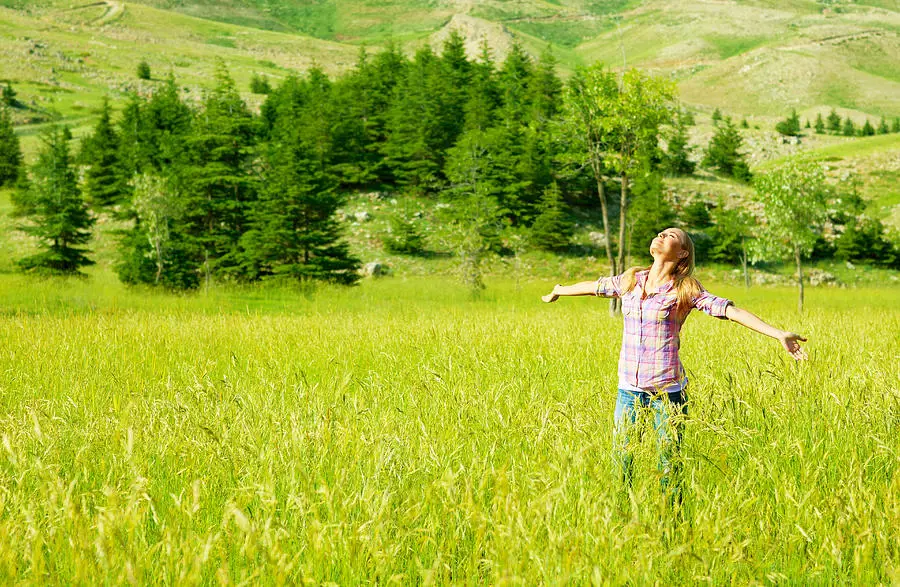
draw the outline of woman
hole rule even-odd
[[[555,302],[559,297],[588,295],[621,298],[624,321],[623,339],[618,368],[618,397],[614,415],[614,441],[616,458],[626,483],[631,481],[632,458],[629,452],[627,430],[635,423],[637,407],[652,408],[660,453],[661,482],[664,489],[669,485],[670,475],[676,477],[674,498],[680,502],[677,460],[673,471],[672,459],[680,444],[681,431],[677,420],[670,424],[670,418],[677,414],[686,414],[686,388],[688,381],[679,357],[680,329],[690,311],[697,309],[717,318],[728,319],[780,341],[785,350],[797,361],[807,357],[798,342],[807,340],[795,333],[777,329],[745,310],[737,308],[731,301],[708,293],[692,275],[694,270],[694,247],[689,235],[677,228],[668,228],[653,239],[650,248],[654,263],[648,268],[633,267],[620,275],[566,286],[556,285],[551,293],[542,297],[543,302]]]

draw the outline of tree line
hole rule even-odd
[[[736,245],[732,231],[716,229],[740,220],[722,206],[706,226],[686,208],[678,217],[662,196],[664,176],[691,174],[696,168],[687,137],[693,117],[678,105],[673,82],[633,69],[618,75],[598,65],[578,70],[565,85],[557,75],[552,53],[533,60],[516,44],[501,65],[494,62],[486,46],[477,60],[467,59],[462,38],[453,33],[438,54],[425,46],[408,59],[393,44],[372,56],[363,50],[353,70],[334,80],[316,68],[287,78],[275,88],[256,75],[250,90],[267,95],[257,115],[248,108],[223,63],[217,67],[214,85],[197,105],[184,101],[171,74],[149,97],[130,95],[116,123],[106,100],[93,132],[81,141],[77,154],[70,151],[71,133],[60,127],[46,132],[38,159],[27,173],[21,172],[21,153],[0,161],[0,182],[18,181],[13,201],[17,215],[29,218],[21,227],[44,243],[43,252],[19,261],[24,269],[74,273],[91,261],[86,246],[96,213],[104,211],[130,221],[120,237],[117,271],[122,281],[188,289],[216,281],[251,281],[280,278],[354,283],[360,261],[348,251],[336,213],[349,193],[366,190],[400,192],[441,202],[441,219],[468,282],[479,288],[484,256],[510,249],[508,234],[521,234],[533,246],[556,251],[568,248],[572,229],[571,210],[598,208],[604,229],[606,257],[613,273],[625,268],[630,242],[650,242],[645,233],[679,220],[703,234],[701,253],[720,260],[748,262],[748,247]],[[743,156],[740,129],[725,117],[702,156],[703,166],[745,181],[753,180]],[[413,219],[397,216],[385,246],[399,253],[420,254],[425,239]],[[0,117],[0,141],[16,142],[6,110]]]

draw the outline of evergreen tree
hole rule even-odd
[[[751,215],[741,208],[733,208],[727,209],[721,201],[715,209],[713,217],[715,224],[708,231],[712,241],[712,246],[709,252],[709,258],[714,261],[724,263],[741,263],[744,275],[745,287],[750,287],[750,282],[748,270],[748,242],[752,237],[752,231],[756,224]]]
[[[792,110],[792,114],[784,120],[776,124],[775,130],[785,136],[799,136],[801,129],[800,120],[796,110]]]
[[[842,122],[840,117],[834,109],[832,109],[827,118],[827,130],[835,134],[841,132],[842,126]]]
[[[890,134],[890,128],[885,117],[882,115],[877,131],[878,134]]]
[[[529,99],[532,109],[531,121],[545,124],[558,116],[561,112],[560,106],[562,97],[563,85],[556,73],[557,60],[548,47],[540,56],[532,75],[529,85]]]
[[[440,59],[443,72],[442,78],[445,88],[438,98],[443,102],[442,113],[446,135],[446,143],[448,147],[455,143],[457,139],[463,131],[465,119],[464,111],[467,100],[467,95],[472,76],[472,65],[467,59],[464,38],[454,29],[443,45]]]
[[[900,117],[896,117],[898,118],[895,118],[891,128],[891,132],[894,133],[900,133]]]
[[[208,283],[213,275],[224,277],[239,277],[242,260],[239,244],[240,237],[247,229],[247,208],[255,198],[256,181],[250,171],[256,134],[255,122],[247,109],[223,63],[219,62],[216,71],[216,86],[205,97],[202,110],[198,115],[193,131],[187,138],[189,163],[181,172],[180,195],[184,212],[179,230],[194,243],[198,252],[202,252],[205,277]]]
[[[0,187],[8,185],[14,185],[19,177],[22,164],[22,156],[20,144],[18,136],[15,134],[10,113],[7,107],[0,105]]]
[[[687,127],[683,113],[674,116],[674,122],[667,133],[667,149],[661,168],[671,175],[690,175],[694,173],[697,164],[689,158],[694,147],[689,146]]]
[[[139,79],[146,80],[151,80],[151,70],[150,66],[147,62],[142,60],[138,65],[136,70],[136,74]]]
[[[856,136],[856,132],[855,127],[853,122],[848,115],[843,124],[842,129],[842,134],[845,136]]]
[[[825,123],[820,112],[819,114],[818,112],[815,124],[815,130],[816,134],[824,134],[825,130]]]
[[[485,131],[493,125],[495,120],[495,113],[500,103],[500,91],[497,83],[495,65],[491,57],[488,45],[485,41],[482,45],[479,60],[472,64],[472,79],[464,109],[465,115],[465,130],[472,130]]]
[[[440,94],[445,89],[442,64],[427,45],[417,52],[405,75],[396,87],[388,119],[388,137],[383,149],[386,160],[398,184],[420,194],[433,193],[442,180],[441,172],[446,148],[445,115]]]
[[[67,128],[53,127],[42,136],[43,146],[37,161],[31,169],[31,177],[13,196],[14,214],[19,217],[29,217],[30,223],[17,228],[38,239],[45,250],[17,262],[26,271],[45,272],[63,274],[78,274],[81,267],[94,264],[87,256],[89,251],[79,247],[89,242],[94,222],[80,193],[74,168],[70,157],[69,142],[71,135]]]
[[[711,116],[711,120],[713,124],[713,125],[717,125],[722,119],[722,115],[720,110],[717,106]]]
[[[873,136],[877,133],[874,127],[868,119],[866,119],[865,123],[862,128],[861,126],[860,133],[861,136]]]
[[[841,260],[857,262],[871,262],[884,267],[897,267],[900,260],[900,248],[885,236],[884,226],[880,221],[864,216],[850,219],[839,237],[835,241],[835,257]]]
[[[306,130],[293,119],[290,110],[284,110],[279,118],[279,136],[267,147],[265,169],[258,200],[254,202],[250,212],[250,229],[240,238],[244,254],[244,273],[254,277],[283,277],[300,281],[323,280],[352,285],[358,280],[359,261],[350,254],[348,246],[341,239],[340,228],[334,214],[342,202],[335,191],[336,182],[328,172],[314,141],[304,135]]]
[[[546,189],[540,204],[539,213],[531,228],[531,242],[538,248],[550,251],[557,251],[564,250],[569,246],[573,226],[567,215],[564,202],[558,186],[555,182]]]
[[[5,106],[11,108],[19,106],[19,103],[17,99],[17,93],[9,82],[7,82],[0,91],[0,106]]]
[[[271,93],[272,89],[267,77],[262,76],[258,74],[253,74],[250,83],[250,91],[255,94],[266,95]]]
[[[743,129],[749,129],[749,125],[746,119],[747,118],[743,118],[740,124],[740,127]]]
[[[696,200],[684,207],[681,216],[681,221],[689,230],[701,230],[711,227],[712,223],[708,204],[704,201]]]
[[[751,177],[749,168],[740,150],[743,144],[743,139],[729,117],[725,119],[724,124],[719,126],[710,142],[703,161],[703,165],[709,167],[717,169],[721,172],[742,181],[748,181]]]
[[[88,166],[85,173],[84,190],[85,199],[95,208],[100,208],[119,202],[126,193],[119,156],[119,138],[111,122],[111,112],[108,99],[104,98],[100,117],[94,129],[93,134],[83,140],[79,160]]]
[[[811,128],[811,124],[809,120],[807,119],[804,126],[806,129],[810,129]]]

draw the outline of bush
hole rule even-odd
[[[424,253],[426,249],[425,238],[421,232],[416,221],[398,213],[390,218],[391,235],[384,239],[384,247],[387,252],[393,254],[420,255]]]
[[[149,64],[145,61],[141,61],[137,67],[136,73],[138,78],[144,80],[151,80],[151,70]]]

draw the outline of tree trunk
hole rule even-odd
[[[603,179],[601,171],[600,162],[592,158],[591,163],[597,185],[599,199],[600,199],[605,238],[605,245],[608,262],[610,266],[610,275],[614,277],[617,273],[615,260],[613,254],[612,249],[608,210]],[[615,315],[618,308],[618,298],[611,298],[610,301],[609,311],[611,315]]]
[[[745,243],[745,239],[743,236],[742,239],[741,260],[743,269],[744,281],[745,288],[750,289],[750,280],[748,270],[748,257]]]
[[[618,257],[617,264],[621,271],[625,271],[625,246],[626,228],[627,206],[628,178],[626,173],[623,173],[621,177],[620,212],[618,251]]]
[[[797,265],[798,276],[799,296],[798,310],[801,314],[803,310],[804,296],[804,289],[801,256],[800,252],[799,247],[795,247],[795,257]]]

